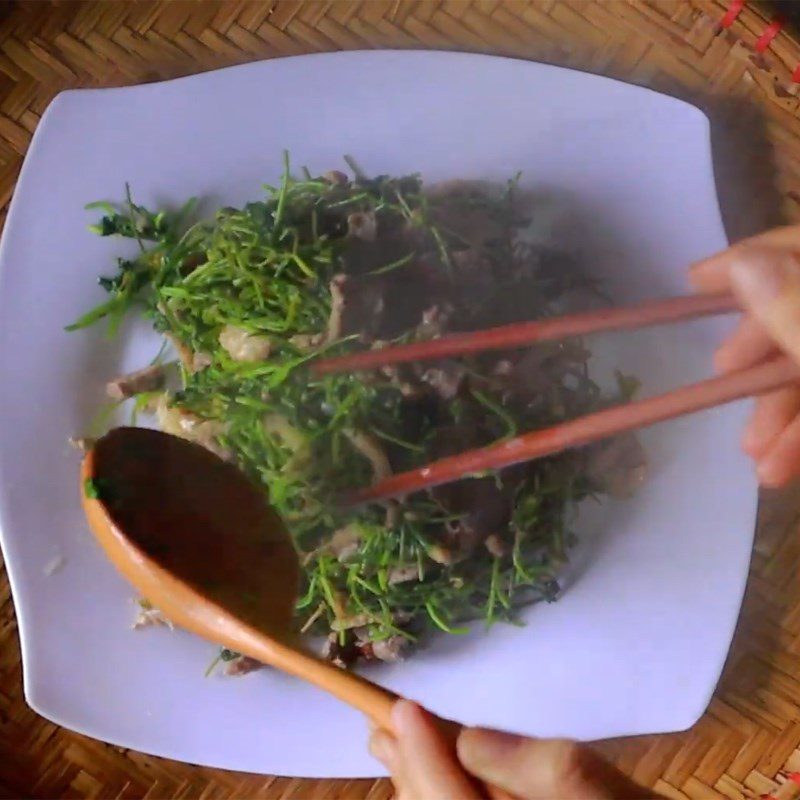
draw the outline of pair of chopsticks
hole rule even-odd
[[[425,466],[389,477],[353,493],[345,501],[351,505],[394,498],[459,479],[467,475],[501,468],[550,455],[624,432],[747,397],[763,394],[800,380],[800,368],[789,358],[781,356],[744,370],[694,383],[660,395],[609,408],[563,423],[432,462]],[[550,340],[613,330],[625,330],[739,311],[738,303],[728,294],[678,297],[646,302],[635,306],[608,309],[498,327],[481,331],[455,334],[432,340],[345,355],[315,362],[312,369],[317,375],[364,370],[411,361],[420,361],[497,349],[508,349]]]

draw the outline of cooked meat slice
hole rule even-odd
[[[445,301],[440,303],[436,303],[423,310],[421,321],[416,329],[416,334],[422,338],[437,338],[447,331],[450,325],[451,319],[455,310],[451,303]]]
[[[431,544],[427,550],[427,554],[430,559],[439,564],[447,566],[453,563],[456,559],[452,551],[446,547],[440,544]]]
[[[312,351],[318,348],[326,337],[321,334],[295,334],[288,339],[290,343],[302,351]]]
[[[646,454],[636,435],[632,433],[624,433],[596,446],[590,454],[587,467],[588,474],[595,482],[612,496],[622,498],[631,496],[645,480],[648,466]]]
[[[377,482],[390,476],[392,472],[388,458],[381,444],[376,437],[363,431],[346,429],[342,432],[354,448],[370,462],[373,474],[373,481]]]
[[[430,200],[430,216],[432,223],[446,234],[462,244],[472,247],[481,248],[506,236],[507,230],[505,223],[496,215],[489,213],[481,201],[491,197],[492,193],[488,187],[477,182],[461,181],[454,181],[429,188],[427,193]]]
[[[404,636],[398,634],[385,639],[372,642],[372,647],[373,655],[378,659],[385,662],[392,662],[402,660],[410,644],[409,639]]]
[[[332,296],[332,317],[335,308],[339,313],[340,336],[347,336],[357,334],[364,340],[371,340],[378,336],[385,307],[385,285],[383,281],[368,277],[358,278],[341,276],[337,284],[335,278],[331,286]],[[339,291],[338,295],[334,293],[334,282]]]
[[[406,364],[399,364],[395,365],[386,365],[379,368],[380,374],[387,379],[391,385],[398,389],[404,397],[413,398],[419,396],[422,391],[417,370],[413,366]]]
[[[212,358],[209,354],[202,352],[196,352],[192,354],[191,371],[194,372],[198,372],[208,367],[213,363]]]
[[[453,268],[452,300],[458,309],[457,324],[462,328],[472,318],[481,315],[481,310],[497,291],[497,280],[491,264],[483,252],[475,247],[452,252],[450,257]]]
[[[338,561],[345,562],[350,559],[356,554],[361,543],[361,528],[356,524],[349,524],[335,531],[331,537],[325,549],[336,557]]]
[[[546,348],[538,347],[532,347],[513,364],[508,359],[504,360],[502,370],[494,376],[502,379],[507,399],[526,405],[543,402],[553,384],[553,380],[546,367],[546,362],[548,355]]]
[[[322,180],[334,186],[347,186],[349,182],[348,176],[343,172],[336,170],[332,170],[322,174]]]
[[[397,435],[405,441],[414,443],[419,442],[427,436],[429,432],[445,426],[449,421],[447,405],[425,385],[418,382],[408,386],[412,391],[405,392],[401,391],[404,396],[400,409],[400,419]],[[409,454],[407,449],[396,447],[387,442],[387,450],[390,454],[390,460],[394,464],[396,459],[401,459]],[[403,461],[399,460],[395,471],[400,471],[407,467]],[[439,453],[434,452],[432,456],[438,457]]]
[[[419,580],[419,569],[417,565],[407,565],[394,567],[388,571],[388,585],[395,585]]]
[[[135,631],[146,627],[163,626],[173,629],[173,625],[171,621],[164,616],[160,610],[154,607],[148,601],[142,600],[139,603],[140,610],[132,626]]]
[[[181,362],[188,371],[193,371],[193,363],[194,355],[191,349],[176,336],[169,332],[164,334],[166,339],[172,344]]]
[[[448,280],[440,265],[416,257],[405,250],[395,260],[392,255],[376,256],[369,264],[334,277],[330,287],[332,302],[331,319],[340,324],[335,329],[339,336],[358,335],[364,341],[391,340],[416,328],[423,323],[424,312],[437,304],[443,307]],[[380,235],[376,243],[368,243],[355,238],[345,254],[353,257],[353,250],[368,247],[378,247],[381,243]],[[382,273],[382,268],[402,261],[402,265]],[[332,326],[329,321],[329,332]]]
[[[484,541],[484,545],[487,551],[492,555],[499,558],[506,554],[506,549],[502,539],[495,532],[486,537]]]
[[[375,241],[377,237],[377,220],[374,212],[354,212],[347,217],[348,229],[348,236],[369,242]]]
[[[195,415],[169,404],[168,396],[164,394],[159,397],[155,411],[157,421],[162,431],[197,443],[226,460],[230,460],[233,454],[230,450],[219,443],[218,437],[226,432],[227,426],[222,422],[215,420],[205,420]]]
[[[143,369],[118,377],[106,384],[106,392],[109,397],[116,400],[123,400],[144,392],[159,391],[165,384],[165,370],[163,365],[152,365]]]
[[[353,637],[349,632],[345,635],[343,645],[340,641],[340,634],[333,632],[329,634],[324,643],[322,651],[322,657],[343,669],[347,668],[357,660],[359,654]]]
[[[334,342],[341,338],[342,334],[342,319],[345,303],[344,289],[347,281],[347,276],[343,275],[335,275],[330,283],[329,287],[331,298],[331,308],[329,316],[324,343],[329,344]]]
[[[253,362],[265,360],[269,355],[271,348],[271,339],[266,336],[257,334],[229,324],[224,326],[218,337],[221,347],[226,350],[233,360],[239,362]]]
[[[347,217],[347,245],[341,257],[344,273],[354,277],[361,277],[392,265],[398,266],[399,271],[405,271],[409,258],[432,249],[432,244],[425,235],[420,236],[421,228],[406,224],[405,220],[390,212],[372,211],[351,213]]]
[[[94,445],[95,439],[88,437],[69,437],[68,442],[69,445],[76,450],[82,453],[88,452]]]
[[[466,375],[466,370],[459,362],[448,360],[422,370],[421,380],[428,385],[445,401],[451,400],[458,395],[465,381]]]
[[[390,531],[394,530],[400,522],[400,504],[395,500],[389,500],[385,502],[385,527]]]
[[[366,625],[373,620],[368,614],[361,613],[338,618],[331,623],[331,630],[338,632],[358,628]]]
[[[224,671],[225,675],[230,676],[241,676],[260,669],[264,667],[262,663],[248,656],[240,655],[226,663]]]
[[[395,634],[385,639],[365,642],[359,645],[359,654],[366,660],[377,660],[385,662],[396,662],[402,660],[409,646],[410,642],[406,637],[399,634]]]
[[[452,514],[459,515],[459,519],[448,525],[443,543],[451,553],[451,561],[458,561],[469,555],[477,545],[498,531],[506,528],[511,518],[514,492],[518,482],[517,473],[508,470],[503,473],[499,483],[495,477],[466,479],[433,489],[435,498]]]

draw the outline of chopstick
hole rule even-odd
[[[453,334],[430,340],[318,360],[311,365],[313,373],[319,375],[364,370],[411,361],[419,361],[491,350],[513,348],[540,342],[605,331],[630,329],[732,312],[740,308],[731,294],[712,294],[675,297],[646,302],[632,306],[600,310],[501,326],[480,331]]]
[[[694,383],[663,394],[603,410],[557,425],[435,461],[423,467],[395,475],[353,493],[345,499],[346,506],[398,497],[460,479],[466,476],[540,458],[630,430],[731,402],[748,396],[763,394],[800,380],[800,367],[787,357],[781,357],[744,370]]]

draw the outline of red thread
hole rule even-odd
[[[761,53],[767,49],[783,27],[784,23],[784,19],[780,16],[776,16],[764,31],[757,41],[755,47],[756,52]]]
[[[800,83],[800,63],[796,68],[792,74],[792,81],[796,83]]]
[[[774,795],[770,794],[764,794],[760,796],[760,800],[777,800],[777,799]]]
[[[725,29],[731,26],[740,14],[745,5],[745,0],[731,0],[731,3],[727,12],[719,23],[721,28]]]
[[[796,784],[800,785],[800,772],[792,772],[787,775],[787,779],[795,783]]]

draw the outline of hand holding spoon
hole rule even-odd
[[[195,443],[149,429],[118,427],[97,441],[82,463],[82,502],[90,527],[111,561],[136,588],[173,623],[211,641],[310,682],[364,713],[378,726],[392,732],[391,711],[397,695],[358,676],[305,653],[295,646],[291,625],[299,579],[297,555],[281,519],[264,500],[263,492],[250,482],[239,469]],[[443,731],[453,741],[459,726],[442,720]]]

